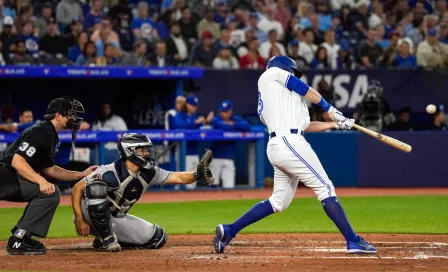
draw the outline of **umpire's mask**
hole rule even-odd
[[[83,120],[83,118],[78,116],[84,112],[84,108],[82,104],[77,100],[67,96],[66,96],[52,100],[48,106],[46,118],[50,119],[54,118],[53,114],[59,113],[63,116],[69,118],[66,125],[66,129],[72,130],[72,147],[75,148],[76,132],[78,131]]]

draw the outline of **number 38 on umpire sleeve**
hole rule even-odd
[[[28,142],[22,142],[20,146],[19,145],[19,150],[23,152],[25,152],[25,153],[28,157],[32,157],[35,153],[36,151],[35,147],[31,146],[30,146]]]

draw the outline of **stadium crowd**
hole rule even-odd
[[[47,2],[24,0],[0,0],[0,64],[33,65],[39,64],[157,66],[191,65],[220,69],[264,69],[266,60],[275,55],[289,55],[304,69],[353,69],[379,67],[384,68],[446,68],[448,64],[448,21],[447,4],[445,0],[238,0],[151,0],[138,2],[123,0],[93,0],[87,1],[67,0]]]

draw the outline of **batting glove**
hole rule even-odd
[[[336,122],[344,122],[347,118],[338,110],[332,106],[331,106],[329,110],[328,109],[328,113],[331,119],[332,120]]]
[[[355,122],[355,120],[353,119],[346,118],[345,121],[339,122],[335,122],[335,128],[339,130],[348,130],[352,129],[353,126]]]

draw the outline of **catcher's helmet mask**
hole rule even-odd
[[[118,150],[121,158],[129,160],[142,168],[151,169],[155,167],[156,157],[156,152],[155,147],[151,141],[148,137],[142,134],[136,133],[125,133],[120,139],[118,143]]]

